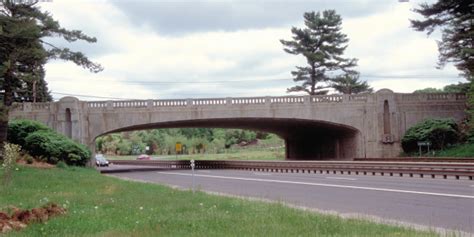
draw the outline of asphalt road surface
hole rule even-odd
[[[419,178],[371,176],[310,174],[296,173],[278,173],[230,170],[196,170],[195,175],[196,188],[200,190],[248,197],[268,199],[325,211],[334,211],[343,215],[365,215],[406,223],[465,232],[474,234],[474,182],[467,180],[450,180]],[[124,178],[176,186],[187,189],[192,187],[192,172],[188,170],[156,171],[117,173],[112,175]]]

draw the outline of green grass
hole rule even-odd
[[[472,144],[463,144],[457,145],[453,147],[436,152],[436,156],[445,157],[473,157],[474,159],[474,144],[470,143]]]
[[[20,167],[14,174],[13,181],[9,188],[0,190],[0,210],[10,205],[26,208],[38,207],[48,202],[55,202],[66,207],[68,211],[67,215],[53,218],[44,224],[33,224],[18,232],[11,232],[6,236],[185,236],[434,236],[435,234],[379,224],[353,219],[342,219],[338,217],[318,214],[286,207],[280,204],[272,204],[210,195],[200,192],[181,191],[158,185],[133,182],[100,175],[95,170],[82,168],[54,169],[49,170]]]
[[[160,156],[152,155],[152,157],[157,157],[160,159],[174,160],[175,159],[184,159],[188,160],[192,159],[197,160],[223,160],[227,159],[240,160],[284,160],[284,149],[268,150],[243,150],[233,150],[232,152],[216,154],[200,154],[182,155],[178,155]],[[118,156],[106,155],[106,159],[129,160],[135,160],[137,156]]]

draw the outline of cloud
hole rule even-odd
[[[434,69],[438,55],[435,40],[409,28],[408,19],[414,16],[410,9],[414,7],[413,3],[403,5],[396,2],[385,4],[367,0],[358,4],[351,1],[313,1],[297,1],[292,5],[284,1],[255,2],[240,1],[214,2],[164,2],[140,1],[136,2],[82,1],[42,3],[42,7],[52,12],[53,16],[67,29],[79,29],[98,38],[98,43],[93,45],[85,44],[63,45],[82,51],[106,68],[100,74],[93,74],[68,62],[55,61],[48,63],[46,78],[53,92],[106,97],[147,99],[156,98],[230,97],[245,96],[287,95],[285,89],[294,85],[290,73],[296,66],[305,64],[304,57],[286,54],[278,39],[291,39],[290,25],[303,26],[302,13],[290,13],[310,4],[316,10],[334,6],[346,15],[343,21],[343,32],[347,34],[350,40],[345,56],[359,58],[359,69],[363,80],[367,80],[375,89],[388,88],[401,92],[407,92],[426,87],[440,87],[463,80],[457,77],[457,71],[449,64],[443,71]],[[160,6],[182,6],[182,8],[167,7],[156,9],[153,4]],[[141,9],[141,17],[132,12]],[[195,22],[197,14],[201,14],[203,18]],[[363,6],[370,8],[367,12],[362,11]],[[281,8],[287,7],[286,14]],[[192,25],[187,27],[187,20]],[[92,98],[81,97],[88,100]]]
[[[288,27],[297,22],[301,21],[304,12],[313,11],[320,11],[328,9],[334,9],[344,17],[355,17],[381,11],[392,4],[375,0],[352,1],[342,0],[308,0],[286,1],[281,0],[261,1],[250,1],[246,0],[228,1],[205,1],[111,1],[111,3],[124,12],[135,25],[147,25],[160,35],[182,35],[199,32],[220,31],[236,31],[244,29],[260,29],[285,26]]]

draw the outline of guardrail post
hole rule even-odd
[[[225,99],[226,103],[227,106],[231,106],[232,104],[232,97],[228,97]]]

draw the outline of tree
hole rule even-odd
[[[470,85],[469,83],[460,83],[456,84],[453,84],[447,85],[441,89],[429,87],[427,88],[416,90],[412,93],[467,93],[469,89]]]
[[[346,35],[341,32],[342,18],[333,10],[326,10],[321,13],[310,12],[304,13],[304,21],[306,28],[302,29],[292,27],[291,31],[293,36],[291,41],[279,40],[284,46],[284,51],[291,54],[298,55],[303,55],[306,59],[308,65],[303,67],[297,66],[297,70],[290,73],[294,76],[294,82],[301,82],[302,84],[287,89],[287,92],[295,92],[304,91],[311,95],[326,94],[329,87],[328,82],[333,78],[338,78],[337,74],[352,73],[356,72],[349,69],[356,66],[357,59],[345,59],[342,56],[347,46],[348,39]]]
[[[44,75],[43,66],[51,59],[59,59],[71,61],[78,65],[88,69],[92,72],[98,72],[104,69],[99,65],[89,60],[85,55],[80,52],[76,52],[64,47],[60,47],[47,42],[45,38],[60,37],[69,42],[73,42],[79,40],[83,40],[91,43],[96,42],[95,38],[87,36],[80,31],[76,30],[71,31],[61,27],[59,23],[53,19],[51,15],[47,12],[42,12],[37,5],[37,1],[22,1],[4,0],[0,2],[0,68],[1,90],[3,90],[3,96],[0,110],[1,114],[0,129],[0,144],[6,140],[8,119],[8,107],[11,106],[15,99],[15,94],[27,93],[32,93],[33,84],[47,91],[46,84],[43,79]],[[46,95],[40,95],[41,99],[48,99]]]
[[[369,92],[369,93],[373,92],[373,89],[368,85],[367,81],[362,81],[364,82],[359,81],[359,74],[357,73],[355,74],[346,74],[340,77],[333,79],[332,88],[333,88],[337,91],[343,94],[356,94],[365,92]]]
[[[457,68],[469,79],[473,80],[474,70],[474,3],[470,0],[438,0],[438,2],[431,4],[424,3],[419,6],[420,8],[413,10],[421,15],[426,19],[420,20],[411,20],[411,24],[414,29],[418,31],[426,31],[429,36],[436,28],[440,28],[442,35],[441,41],[438,41],[439,59],[440,68],[449,62],[453,62]]]
[[[470,88],[468,92],[468,107],[469,125],[471,128],[471,134],[474,139],[474,3],[470,0],[439,0],[435,3],[431,4],[423,3],[415,11],[423,16],[424,20],[411,20],[411,24],[414,29],[418,31],[426,31],[429,36],[437,28],[442,32],[442,39],[438,41],[439,59],[439,68],[441,68],[447,63],[452,62],[461,73],[470,83]]]
[[[464,93],[464,94],[468,93],[470,85],[469,83],[459,83],[457,84],[452,84],[448,85],[443,88],[443,92],[448,93]]]
[[[413,93],[419,94],[428,93],[443,93],[443,90],[441,89],[431,87],[427,87],[429,88],[419,89],[414,91]]]

